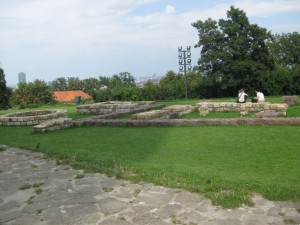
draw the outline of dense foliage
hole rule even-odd
[[[12,93],[12,90],[6,86],[5,74],[3,69],[0,66],[0,109],[5,109],[9,108],[9,99]]]
[[[55,101],[53,94],[53,93],[50,88],[46,83],[46,82],[39,80],[35,80],[34,82],[24,83],[19,83],[17,88],[13,93],[12,100],[11,98],[12,105],[17,105],[21,107],[21,108],[26,107],[30,107],[42,105],[52,103],[56,102]]]

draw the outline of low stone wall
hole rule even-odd
[[[298,96],[282,96],[282,103],[285,103],[289,105],[294,105],[298,104]]]
[[[3,115],[0,116],[0,126],[16,126],[31,125],[35,125],[40,124],[46,121],[58,118],[66,118],[67,116],[67,110],[38,110],[34,111],[29,111],[16,113],[12,113]]]
[[[240,112],[241,115],[245,115],[249,112],[257,112],[265,110],[270,110],[274,111],[278,113],[278,115],[286,115],[286,113],[288,106],[287,104],[272,104],[267,102],[261,103],[243,103],[223,102],[199,102],[201,103],[197,103],[198,108],[200,113],[200,115],[204,116],[206,115],[210,112],[231,111],[235,111]]]
[[[177,116],[181,116],[181,115],[190,113],[196,110],[197,107],[189,105],[173,105],[171,106],[165,107],[162,109],[169,111],[172,115],[173,113],[179,115]]]
[[[41,124],[37,125],[33,127],[33,132],[36,133],[41,133],[58,130],[68,128],[74,125],[71,118],[57,118],[59,119],[55,119],[44,122]]]
[[[166,110],[150,110],[152,111],[143,112],[130,115],[133,120],[144,120],[161,119],[169,119],[170,117],[170,115],[168,111]]]
[[[158,127],[163,126],[194,126],[217,125],[222,125],[235,126],[244,125],[248,126],[253,125],[300,125],[300,118],[284,118],[280,117],[278,118],[239,118],[217,119],[163,119],[141,120],[124,120],[104,119],[100,119],[88,120],[77,122],[79,121],[74,121],[74,126],[111,126],[132,127],[141,127],[154,126]]]
[[[92,104],[83,105],[79,106],[76,107],[77,113],[78,114],[103,114],[103,115],[107,114],[123,112],[130,112],[136,110],[142,109],[146,109],[150,106],[155,105],[155,101],[146,101],[132,102],[126,101],[128,102],[112,101],[107,101],[109,102],[104,102]]]

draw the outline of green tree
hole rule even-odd
[[[293,94],[295,94],[299,95],[300,93],[300,64],[297,64],[293,69],[291,72],[291,74],[293,81]]]
[[[0,66],[0,109],[5,109],[9,108],[9,99],[11,95],[11,89],[9,89],[6,85],[5,75],[4,71]]]
[[[14,105],[18,105],[22,107],[28,107],[37,105],[50,104],[55,102],[55,101],[52,90],[51,90],[50,86],[47,85],[45,81],[38,80],[34,80],[34,82],[24,83],[20,83],[17,88],[14,92],[12,97],[12,101]]]
[[[260,77],[266,72],[274,69],[274,61],[269,52],[267,42],[271,41],[272,37],[271,33],[255,24],[250,24],[245,12],[231,5],[229,12],[227,10],[227,20],[221,19],[217,22],[209,18],[205,21],[197,21],[191,25],[198,30],[199,38],[199,42],[195,47],[201,47],[201,57],[198,61],[199,69],[202,73],[208,77],[211,87],[222,88],[221,95],[228,96],[236,95],[237,90],[243,87],[250,91],[253,90],[259,86]]]
[[[273,41],[269,43],[270,49],[277,65],[290,69],[296,68],[295,67],[300,64],[300,34],[296,32],[292,32],[294,33],[282,33],[282,35],[276,34],[273,37]]]
[[[67,81],[68,87],[69,92],[71,90],[82,90],[83,88],[83,82],[77,77],[68,77]]]
[[[66,78],[65,77],[62,77],[58,78],[51,82],[51,89],[54,91],[64,91],[68,90],[68,83]]]
[[[203,97],[204,95],[204,93],[202,89],[203,81],[203,76],[200,74],[195,72],[191,72],[187,74],[187,85],[188,97],[191,98],[196,98]]]
[[[141,89],[142,94],[141,92],[142,98],[144,100],[157,100],[161,99],[160,92],[160,90],[159,85],[155,84],[150,80],[148,81],[147,81]]]
[[[92,96],[94,100],[94,98],[95,94],[100,87],[99,82],[99,80],[95,78],[87,78],[82,81],[83,88],[82,90],[86,93]]]
[[[279,66],[278,66],[274,69],[276,70],[266,72],[262,77],[261,82],[261,86],[264,90],[264,94],[269,95],[281,95],[286,94],[291,95],[294,91],[293,78],[290,72],[287,68]]]
[[[162,78],[161,79],[159,83],[161,96],[161,99],[180,99],[185,97],[185,86],[184,75],[182,74],[177,74],[173,71],[168,71],[166,75]]]

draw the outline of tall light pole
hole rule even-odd
[[[191,71],[192,68],[191,63],[191,54],[190,49],[191,51],[191,46],[187,46],[186,50],[182,50],[184,49],[180,46],[178,48],[179,66],[179,72],[184,72],[185,80],[185,95],[186,99],[188,98],[187,87],[187,74],[186,76],[187,71]]]

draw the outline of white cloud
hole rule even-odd
[[[265,17],[280,13],[295,12],[300,10],[300,1],[298,0],[271,0],[267,1],[267,0],[263,1],[255,0],[244,0],[240,1],[238,0],[234,2],[233,1],[233,5],[246,11],[247,15],[253,17]]]
[[[165,13],[168,14],[174,14],[175,12],[175,7],[174,6],[167,4],[169,5],[166,5],[165,9]]]

